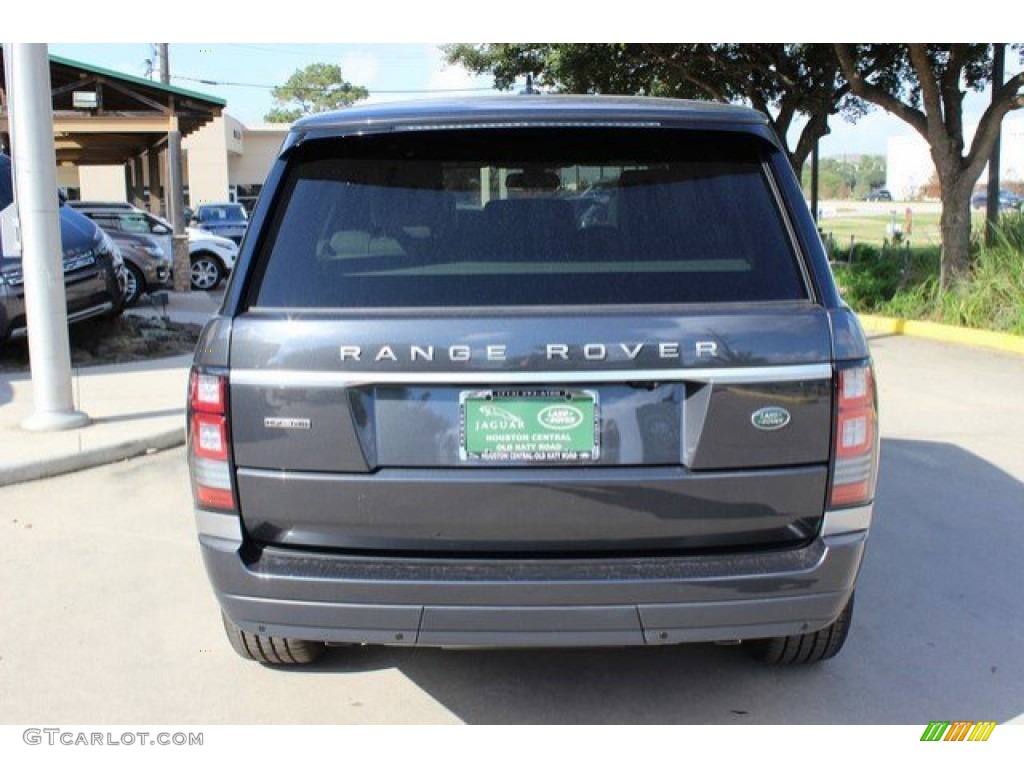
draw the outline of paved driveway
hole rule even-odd
[[[241,661],[227,646],[194,541],[182,449],[62,478],[0,489],[4,545],[0,550],[0,723],[444,723],[920,723],[938,719],[1011,720],[1024,712],[1024,613],[1021,609],[1021,554],[1024,550],[1024,396],[1024,359],[900,338],[874,341],[882,392],[883,454],[877,517],[860,585],[852,635],[843,653],[831,662],[805,669],[771,669],[754,664],[737,648],[706,646],[617,650],[489,652],[378,648],[338,649],[314,669],[280,671]]]

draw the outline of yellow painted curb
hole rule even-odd
[[[875,334],[903,335],[972,346],[1024,355],[1024,337],[1011,334],[952,326],[931,322],[915,321],[862,314],[858,316],[866,333]]]

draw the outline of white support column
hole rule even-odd
[[[21,425],[26,430],[58,430],[76,428],[89,423],[88,415],[75,410],[73,402],[62,251],[58,206],[55,153],[48,51],[47,44],[10,44],[5,58],[9,99],[14,104],[11,125],[15,185],[22,238],[22,255],[27,325],[33,392],[33,413]]]

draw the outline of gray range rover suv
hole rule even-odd
[[[877,408],[871,361],[861,326],[837,294],[823,249],[790,166],[762,114],[740,107],[639,98],[522,96],[500,99],[377,105],[310,117],[295,124],[267,179],[222,307],[202,334],[190,379],[188,451],[200,546],[232,646],[244,657],[272,664],[309,663],[327,646],[362,643],[439,646],[614,646],[741,641],[759,658],[778,663],[819,661],[837,654],[846,638],[872,511],[878,455]]]

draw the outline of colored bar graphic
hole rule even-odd
[[[973,722],[967,721],[954,721],[951,725],[943,741],[963,741],[967,736]]]
[[[997,724],[993,721],[987,721],[985,722],[978,722],[967,739],[971,741],[987,741]]]
[[[921,737],[920,741],[987,741],[994,730],[997,722],[991,721],[930,721]]]

